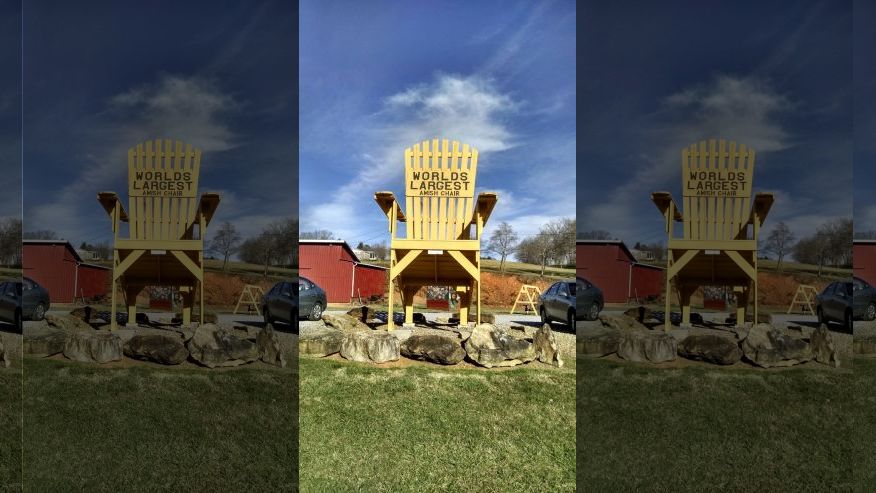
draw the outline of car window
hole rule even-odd
[[[842,289],[847,296],[851,296],[853,293],[852,283],[846,282],[842,282],[841,285],[840,289]]]
[[[23,282],[23,288],[24,290],[28,290],[33,289],[34,286],[31,280],[29,279],[24,279]]]
[[[14,283],[6,283],[5,290],[4,288],[4,293],[8,296],[12,297],[16,297],[17,296],[16,289]]]
[[[570,291],[571,296],[576,296],[576,289],[577,283],[568,283],[568,288]]]
[[[557,285],[556,283],[552,285],[551,285],[544,294],[545,295],[555,295],[557,290]]]
[[[567,285],[567,283],[560,283],[557,288],[557,292],[559,296],[568,297],[569,295],[569,291]]]

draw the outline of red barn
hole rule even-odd
[[[387,288],[387,269],[379,266],[362,263],[347,243],[342,240],[310,240],[304,239],[299,241],[299,271],[301,276],[311,280],[324,289],[329,303],[349,303],[360,298],[364,301],[373,296],[384,296]]]
[[[24,239],[23,244],[23,275],[32,279],[48,290],[52,303],[73,303],[75,297],[88,299],[108,295],[111,276],[111,268],[85,263],[70,243],[64,240],[34,240]]]
[[[866,281],[872,285],[876,285],[876,240],[871,240],[855,239],[853,242],[853,269],[854,275]]]
[[[576,249],[576,274],[588,280],[604,291],[605,303],[626,303],[637,298],[641,301],[648,297],[659,297],[662,292],[664,280],[664,268],[638,263],[632,253],[621,240],[577,240]]]

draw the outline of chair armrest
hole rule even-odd
[[[98,200],[110,217],[112,218],[116,205],[120,208],[120,219],[123,223],[128,221],[128,217],[123,205],[117,194],[114,192],[100,192],[98,195]]]
[[[385,215],[389,216],[393,203],[397,203],[397,215],[396,219],[400,222],[405,222],[406,218],[403,212],[400,204],[398,204],[392,192],[378,192],[374,194],[374,199],[383,211]]]
[[[482,224],[485,225],[498,199],[498,194],[493,192],[486,192],[478,194],[475,210],[475,217],[471,220],[476,223],[476,216],[479,214],[482,220]]]
[[[204,217],[205,225],[209,225],[221,199],[219,193],[209,192],[201,195],[200,198],[198,208],[198,213]]]
[[[749,223],[753,223],[757,218],[761,224],[764,222],[771,208],[774,201],[774,195],[771,193],[756,193],[754,200],[754,204],[749,219]]]
[[[679,222],[683,221],[683,216],[682,214],[675,205],[670,193],[668,192],[654,192],[651,196],[652,200],[661,213],[665,217],[668,210],[671,206],[674,212],[673,216],[674,220]]]

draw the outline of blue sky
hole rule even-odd
[[[403,197],[403,150],[418,141],[440,137],[454,139],[474,145],[480,152],[477,191],[499,191],[499,200],[484,236],[502,221],[507,221],[522,235],[533,234],[550,219],[575,216],[575,74],[575,5],[573,1],[535,2],[433,2],[373,1],[367,2],[307,0],[300,6],[300,155],[301,231],[326,229],[351,243],[389,241],[386,219],[372,198],[375,191],[390,190]]]
[[[15,0],[0,0],[0,58],[3,62],[3,70],[0,70],[0,176],[0,218],[11,217],[20,217],[21,207],[21,46],[21,9],[20,2]]]
[[[854,194],[854,218],[856,231],[876,231],[876,193],[873,185],[876,181],[876,127],[876,66],[873,61],[876,57],[876,5],[868,1],[857,1],[854,5],[855,12],[854,47],[854,91],[855,113]]]
[[[178,138],[203,149],[200,191],[218,191],[224,196],[214,221],[231,220],[245,236],[257,232],[269,221],[297,214],[296,117],[295,62],[296,58],[295,5],[286,1],[263,2],[205,1],[196,2],[72,2],[28,0],[24,7],[24,208],[25,230],[53,230],[76,244],[111,239],[110,222],[96,200],[98,191],[115,191],[127,196],[127,148],[152,138]]]
[[[701,138],[723,137],[745,143],[757,151],[754,191],[773,192],[777,198],[765,225],[767,232],[780,221],[787,223],[798,238],[810,234],[825,220],[852,216],[852,13],[850,1],[796,2],[640,2],[588,2],[579,31],[582,64],[579,68],[579,140],[577,204],[577,230],[604,229],[628,243],[666,241],[662,218],[650,200],[651,191],[666,190],[680,198],[680,150]]]

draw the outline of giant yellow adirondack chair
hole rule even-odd
[[[461,324],[468,323],[469,310],[472,300],[476,300],[476,320],[480,324],[480,241],[483,228],[497,200],[496,193],[482,193],[474,198],[478,151],[456,141],[434,139],[416,144],[405,150],[405,206],[406,215],[392,192],[376,192],[375,200],[387,216],[391,238],[390,255],[388,329],[395,328],[392,318],[394,287],[398,283],[405,311],[405,324],[413,324],[413,297],[422,286],[443,285],[454,287],[460,298],[459,315]],[[398,222],[406,223],[405,237],[398,237]]]
[[[129,183],[129,208],[127,212],[115,192],[102,192],[97,195],[99,201],[111,218],[114,237],[114,249],[112,291],[112,328],[116,329],[116,286],[120,284],[125,296],[129,323],[134,323],[136,315],[136,296],[143,288],[150,285],[174,286],[179,288],[183,303],[183,323],[189,326],[195,288],[200,290],[200,322],[204,320],[203,271],[204,259],[203,253],[207,227],[220,201],[219,194],[206,192],[198,200],[197,193],[201,152],[188,144],[158,139],[139,144],[128,151]],[[128,223],[128,238],[121,237],[121,223]]]
[[[682,310],[682,323],[690,323],[690,300],[697,287],[704,285],[721,285],[732,286],[737,299],[737,324],[742,325],[745,321],[746,306],[752,300],[754,320],[757,320],[757,244],[759,232],[773,202],[773,195],[769,193],[756,193],[752,206],[752,184],[754,172],[755,151],[742,144],[713,139],[694,144],[682,151],[682,178],[683,214],[668,192],[654,192],[651,199],[663,215],[668,236],[667,255],[665,318],[665,329],[670,330],[670,301],[671,286],[674,281]],[[683,223],[683,236],[675,237],[673,226],[675,222]]]

